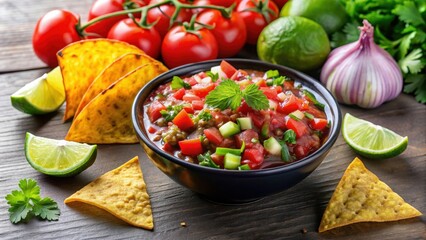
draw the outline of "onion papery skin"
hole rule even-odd
[[[321,81],[330,91],[336,98],[338,102],[351,105],[356,105],[363,108],[374,108],[397,97],[401,93],[403,85],[403,80],[401,71],[398,65],[391,55],[374,43],[374,29],[365,19],[363,22],[364,26],[360,28],[361,32],[358,41],[342,46],[333,50],[329,55],[322,69],[320,77]]]

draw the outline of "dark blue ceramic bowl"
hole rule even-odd
[[[320,149],[305,158],[287,165],[267,169],[244,171],[216,169],[197,165],[182,160],[169,154],[156,146],[149,138],[146,133],[143,121],[143,106],[146,99],[150,94],[154,90],[160,85],[170,81],[173,76],[189,76],[199,72],[208,70],[212,67],[220,64],[221,60],[214,60],[182,66],[171,70],[157,77],[148,83],[138,94],[134,101],[132,109],[132,118],[134,127],[141,144],[148,156],[155,165],[168,176],[178,183],[203,196],[212,201],[224,203],[242,203],[251,201],[286,190],[300,182],[316,169],[326,156],[338,137],[340,131],[342,118],[340,110],[336,101],[329,91],[317,81],[310,77],[297,71],[283,66],[275,65],[256,60],[232,59],[226,60],[238,69],[251,69],[263,71],[278,69],[282,75],[288,76],[301,84],[315,94],[318,100],[326,105],[325,109],[327,116],[331,121],[331,128],[328,138]]]

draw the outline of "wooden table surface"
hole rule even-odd
[[[345,143],[340,135],[328,156],[313,174],[294,187],[283,192],[246,205],[228,206],[213,204],[203,199],[172,181],[150,162],[139,145],[100,145],[96,162],[88,169],[78,176],[71,178],[55,178],[46,176],[34,170],[26,161],[23,150],[25,132],[51,138],[63,139],[70,125],[61,121],[64,111],[64,106],[59,112],[44,116],[36,117],[24,114],[14,109],[10,103],[10,95],[25,84],[50,70],[33,54],[31,43],[32,32],[38,18],[48,11],[57,8],[65,8],[80,14],[84,21],[92,0],[68,1],[28,1],[0,0],[0,205],[0,239],[81,239],[88,238],[111,239],[375,239],[426,239],[426,216],[403,221],[384,223],[361,223],[320,234],[317,231],[323,212],[337,184],[346,168],[356,155]],[[402,135],[409,136],[409,146],[403,154],[395,158],[384,160],[371,160],[362,158],[365,165],[407,201],[422,212],[426,214],[426,106],[416,102],[412,96],[401,94],[397,99],[370,111],[353,107],[341,106],[342,114],[349,112],[354,115],[392,129]],[[64,199],[102,174],[119,166],[136,155],[140,157],[141,167],[143,171],[151,199],[155,226],[153,232],[130,226],[104,211],[85,205],[63,205]],[[11,224],[8,215],[8,206],[4,198],[11,190],[17,189],[18,181],[23,178],[33,178],[39,182],[42,196],[50,196],[58,202],[61,212],[59,221],[47,222],[34,219],[26,224]],[[186,227],[181,227],[181,222],[186,222]]]

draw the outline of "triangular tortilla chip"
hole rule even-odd
[[[335,228],[359,222],[378,222],[393,221],[416,217],[422,215],[419,211],[407,203],[396,193],[392,191],[392,189],[366,168],[360,159],[356,158],[348,167],[342,177],[333,194],[323,215],[318,232],[323,232]]]
[[[135,157],[126,163],[115,169],[106,173],[84,187],[69,197],[64,200],[64,203],[77,202],[81,202],[92,205],[107,211],[122,220],[132,225],[150,230],[153,229],[153,219],[149,196],[146,189],[146,185],[144,181],[142,172],[139,165],[138,157]]]
[[[113,83],[125,75],[138,67],[148,63],[156,62],[161,63],[147,55],[135,53],[130,53],[122,56],[117,59],[109,65],[95,78],[86,91],[78,107],[74,116],[77,116],[86,105],[101,92],[109,87]]]
[[[63,119],[65,121],[73,117],[82,98],[87,89],[95,78],[102,70],[116,59],[121,56],[128,53],[135,53],[144,54],[144,52],[135,46],[123,42],[106,39],[94,39],[90,40],[84,40],[70,44],[58,52],[57,56],[63,79],[66,95],[66,107]]]
[[[79,142],[103,144],[122,143],[137,143],[138,141],[132,125],[131,112],[133,101],[139,91],[146,83],[167,70],[162,64],[156,63],[151,63],[139,67],[115,82],[105,90],[99,94],[90,102],[86,106],[74,120],[65,138],[66,140]]]

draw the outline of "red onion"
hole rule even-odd
[[[401,92],[403,85],[402,74],[398,65],[391,55],[374,43],[374,29],[368,21],[364,19],[363,26],[358,29],[362,30],[358,41],[337,48],[330,53],[326,62],[323,67],[320,78],[322,83],[330,90],[340,103],[350,104],[354,104],[364,108],[373,108],[378,106],[397,97]]]

